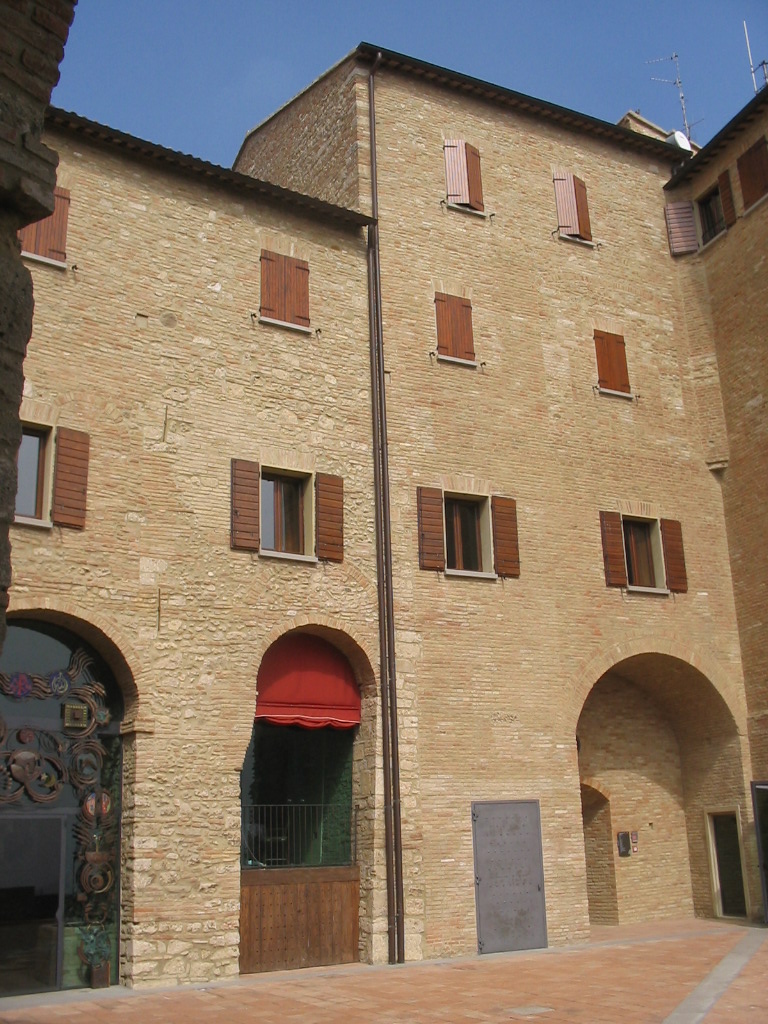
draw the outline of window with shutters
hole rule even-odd
[[[569,172],[555,169],[553,175],[559,235],[564,238],[592,242],[592,234],[585,182]]]
[[[632,398],[627,366],[625,342],[622,335],[607,332],[595,329],[594,337],[598,375],[598,389],[602,392],[619,395]]]
[[[737,160],[737,165],[745,211],[750,208],[768,193],[768,143],[764,135]]]
[[[23,252],[26,256],[62,267],[66,267],[66,244],[70,197],[69,191],[57,186],[54,190],[54,212],[49,216],[20,230],[18,234]]]
[[[600,518],[606,585],[626,588],[632,590],[667,593],[672,592],[687,593],[687,575],[680,522],[675,520],[653,519],[623,515],[618,512],[600,511]]]
[[[480,158],[479,151],[473,146],[461,140],[445,140],[444,150],[447,203],[451,206],[478,213],[484,212]]]
[[[437,340],[437,357],[444,360],[476,365],[474,345],[471,302],[467,298],[440,293],[436,293],[435,300]]]
[[[307,332],[310,328],[309,309],[309,266],[307,262],[293,257],[262,250],[260,259],[261,269],[261,291],[259,317],[260,321]]]
[[[452,574],[491,577],[519,577],[520,570],[516,507],[514,499],[495,495],[491,497],[443,492],[440,488],[418,487],[417,492],[417,512],[419,539],[419,563],[421,569],[432,569]]]
[[[21,443],[17,460],[18,481],[15,505],[15,523],[23,525],[49,526],[53,524],[80,530],[85,525],[89,452],[89,436],[84,432],[61,427],[54,433],[51,426],[24,424]]]
[[[265,556],[310,561],[321,560],[343,562],[343,481],[341,477],[323,473],[308,474],[270,467],[261,467],[260,463],[234,458],[231,462],[231,548],[238,550],[249,550]]]

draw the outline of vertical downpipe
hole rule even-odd
[[[374,86],[374,76],[381,59],[379,52],[369,72],[369,116],[372,224],[368,230],[369,307],[371,350],[372,403],[378,573],[378,597],[380,636],[382,736],[384,769],[389,959],[391,963],[404,961],[404,913],[398,731],[397,716],[396,668],[392,571],[391,530],[386,407],[384,371],[378,224],[378,210]]]

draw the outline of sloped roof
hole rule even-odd
[[[121,150],[134,158],[153,163],[174,172],[181,173],[268,201],[294,207],[296,211],[322,219],[335,221],[350,226],[362,226],[372,223],[371,217],[241,173],[136,137],[55,107],[48,107],[45,126],[74,133],[105,146]]]

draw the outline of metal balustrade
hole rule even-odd
[[[242,827],[241,866],[261,868],[318,866],[340,866],[354,864],[356,857],[356,839],[357,809],[342,804],[322,804],[290,803],[243,806],[242,811]]]

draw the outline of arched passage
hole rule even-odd
[[[581,787],[581,797],[589,914],[591,924],[614,925],[619,924],[615,868],[613,856],[613,831],[611,819],[610,801],[608,795],[582,780]]]
[[[372,708],[359,681],[360,654],[356,657],[358,672],[330,631],[294,630],[276,639],[266,651],[259,667],[254,725],[241,776],[242,834],[241,940],[240,957],[241,972],[348,962],[358,959],[361,909],[367,898],[361,899],[358,841],[362,820],[367,818],[366,796],[372,793],[371,779]]]
[[[80,635],[57,624],[17,616],[9,619],[6,640],[0,662],[0,994],[105,985],[118,978],[119,920],[120,813],[122,790],[122,748],[120,728],[124,713],[123,695],[109,663]]]
[[[623,659],[601,675],[585,699],[576,729],[581,785],[590,784],[611,795],[609,804],[610,834],[603,829],[598,852],[596,842],[595,812],[600,810],[598,801],[590,797],[582,804],[586,849],[592,841],[592,866],[601,865],[602,881],[590,895],[590,915],[594,924],[600,920],[599,911],[593,918],[592,909],[610,901],[606,880],[612,863],[615,878],[617,923],[683,915],[714,916],[712,865],[708,847],[707,813],[713,808],[746,806],[740,735],[728,705],[710,680],[691,664],[666,654],[644,653]],[[588,850],[586,871],[590,877],[590,856]]]

